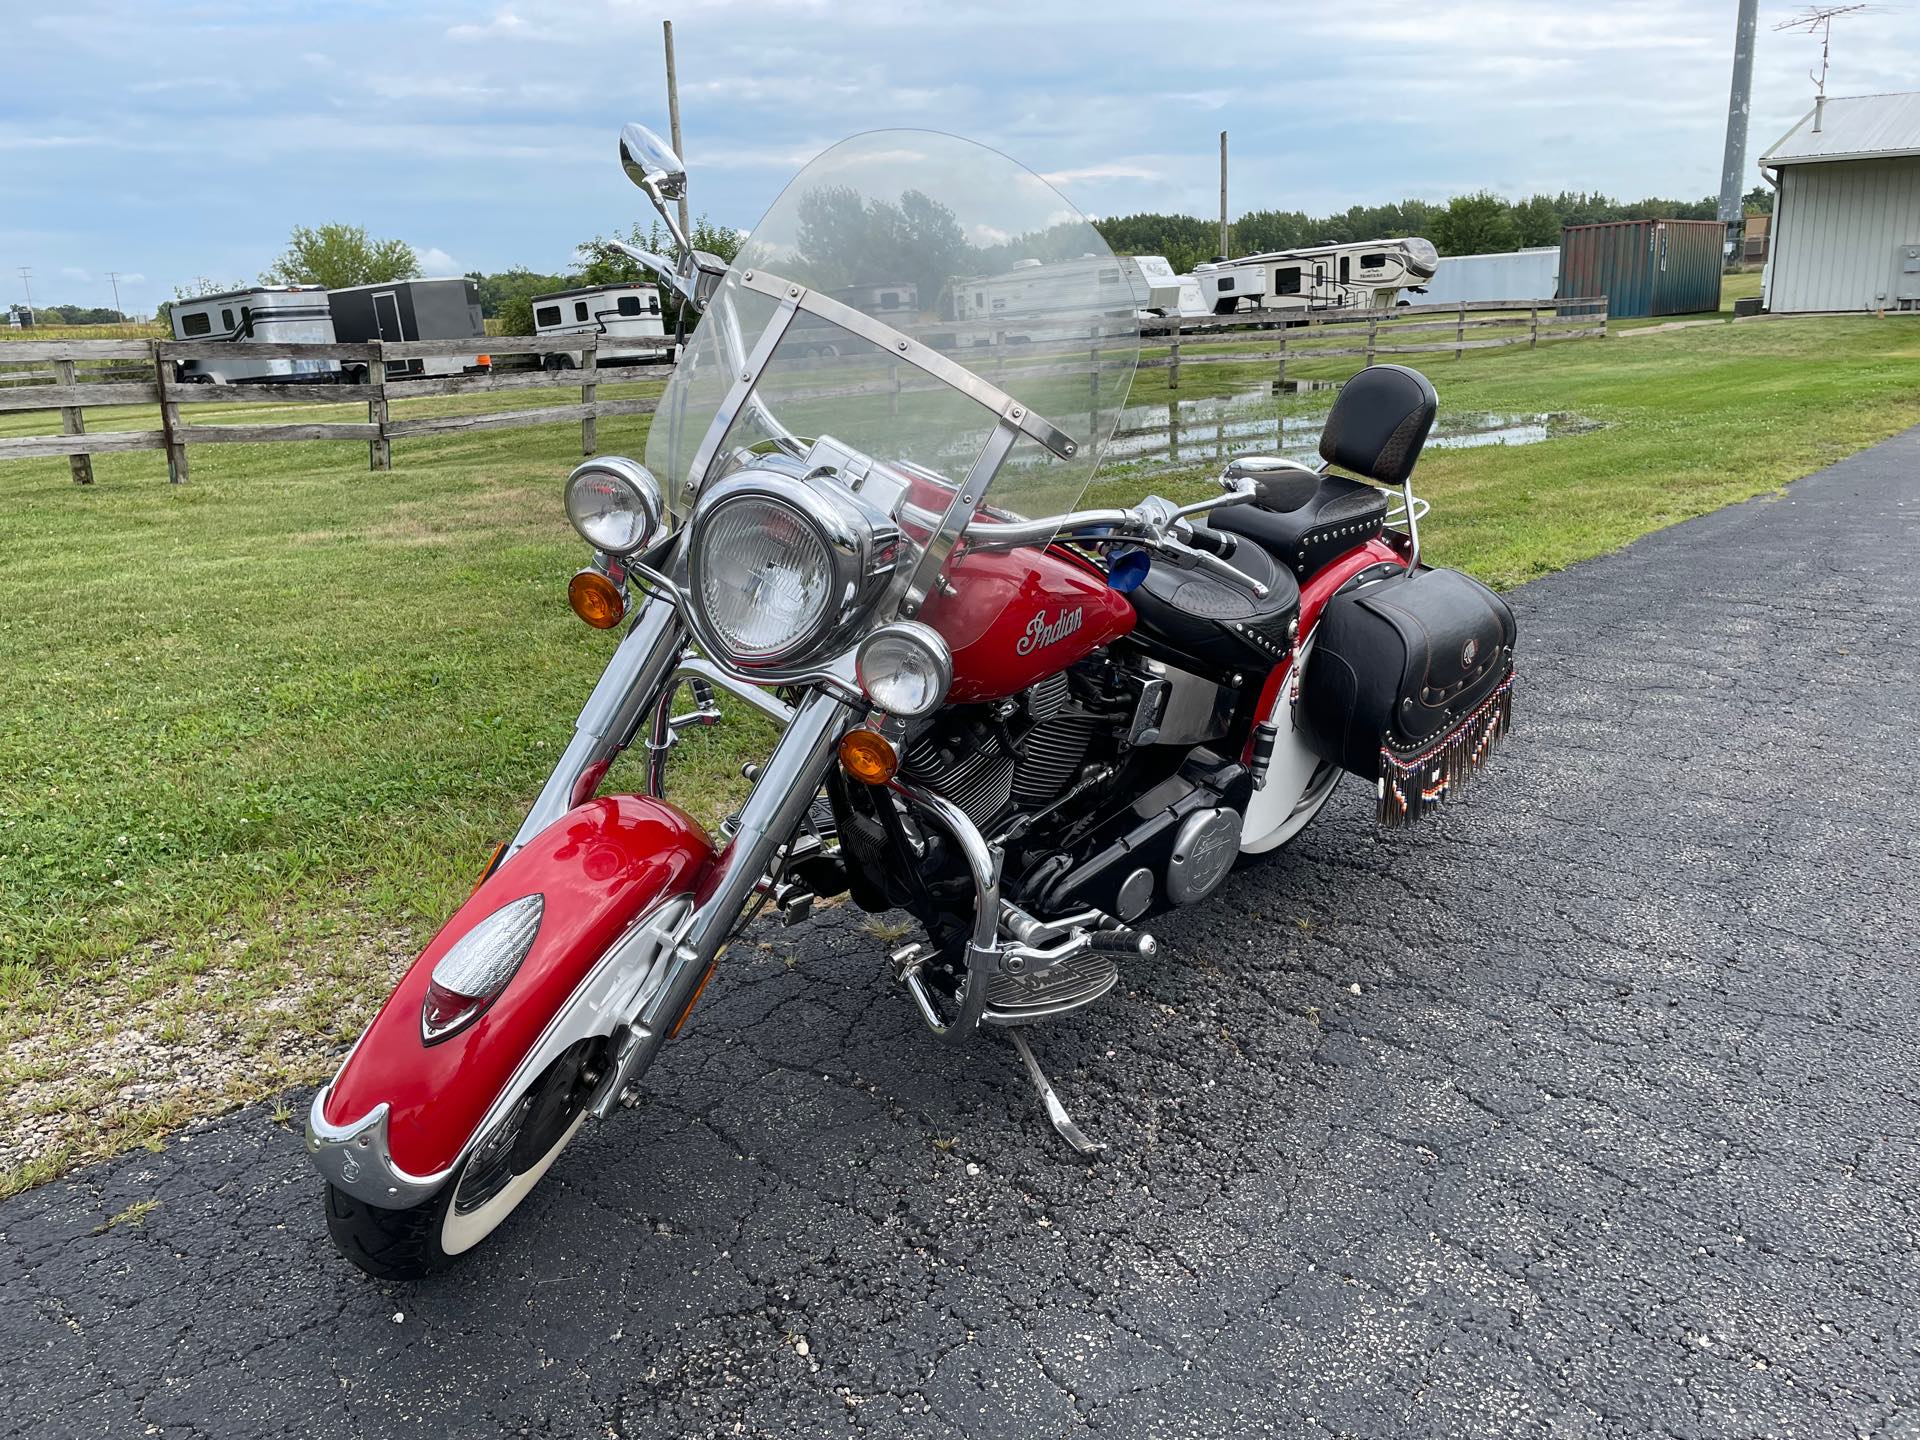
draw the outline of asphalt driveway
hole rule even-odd
[[[1484,782],[1434,824],[1382,836],[1357,785],[1295,846],[1159,928],[1165,950],[1100,1007],[1034,1036],[1077,1119],[1112,1149],[1088,1165],[1055,1140],[1005,1042],[944,1051],[881,978],[880,943],[844,911],[745,943],[654,1077],[655,1099],[583,1138],[486,1252],[434,1284],[377,1285],[332,1254],[298,1136],[258,1107],[0,1204],[0,1433],[26,1435],[1072,1436],[1920,1436],[1920,935],[1914,817],[1920,747],[1920,430],[1766,498],[1685,524],[1516,592],[1524,665],[1513,735]]]

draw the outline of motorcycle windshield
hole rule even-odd
[[[1029,520],[1074,509],[1093,475],[1127,396],[1138,355],[1137,298],[1130,273],[1084,216],[1046,181],[998,152],[956,137],[925,131],[882,131],[855,136],[825,151],[798,174],[747,238],[687,346],[652,421],[646,459],[685,517],[698,484],[737,464],[743,446],[797,454],[821,436],[917,476],[916,508],[939,512],[941,489],[964,480],[997,425],[997,412],[882,345],[802,310],[760,364],[749,399],[733,394],[782,302],[747,283],[772,277],[837,300],[955,361],[1066,433],[1074,444],[1064,459],[1024,436],[1015,444],[984,500],[993,512]],[[723,442],[708,441],[717,418],[731,408]]]

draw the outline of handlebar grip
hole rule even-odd
[[[1225,559],[1231,557],[1237,549],[1237,537],[1226,533],[1198,527],[1194,527],[1187,541],[1191,548]]]

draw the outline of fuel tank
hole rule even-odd
[[[929,597],[916,618],[938,630],[952,649],[954,675],[949,695],[950,703],[976,703],[1014,696],[1132,630],[1136,613],[1125,596],[1111,589],[1099,569],[1062,549],[964,553],[948,570],[949,587]]]

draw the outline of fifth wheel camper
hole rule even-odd
[[[1198,264],[1194,270],[1208,312],[1224,316],[1242,308],[1312,311],[1386,309],[1394,307],[1402,290],[1418,287],[1433,276],[1439,260],[1434,246],[1422,237],[1319,245]]]

